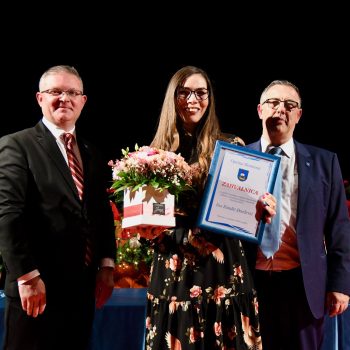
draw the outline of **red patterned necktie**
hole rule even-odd
[[[74,152],[73,146],[75,141],[74,135],[73,135],[69,133],[64,133],[62,136],[64,141],[68,160],[68,165],[70,169],[72,176],[78,191],[79,197],[82,201],[83,195],[84,185],[83,172],[79,162],[75,153]]]
[[[73,179],[77,188],[80,200],[82,200],[83,196],[84,185],[83,172],[79,162],[75,153],[73,147],[75,140],[75,136],[69,133],[64,133],[62,136],[65,145],[68,161],[68,165],[70,169]],[[90,265],[92,258],[91,241],[89,237],[86,237],[85,265],[88,266]]]

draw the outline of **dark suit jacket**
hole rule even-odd
[[[92,266],[89,270],[95,274],[99,260],[104,257],[115,258],[115,240],[112,214],[106,190],[108,183],[108,165],[100,161],[92,147],[76,136],[84,166],[84,198],[81,202],[69,169],[60,150],[52,134],[41,121],[36,126],[4,137],[0,139],[0,250],[3,257],[6,274],[5,292],[9,296],[18,296],[17,278],[37,268],[46,284],[48,294],[66,283],[76,286],[82,286],[82,279],[86,272],[84,261],[87,235],[92,241],[94,257]]]
[[[347,211],[344,186],[338,159],[335,153],[312,146],[299,143],[295,141],[297,168],[298,166],[298,203],[296,229],[298,246],[305,289],[310,308],[315,318],[324,316],[326,291],[335,291],[350,295],[350,224]],[[250,262],[255,264],[256,247],[248,253]],[[261,145],[259,141],[246,146],[252,149],[261,151]],[[249,249],[253,249],[250,244]]]

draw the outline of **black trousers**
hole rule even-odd
[[[7,297],[5,311],[5,335],[3,347],[4,350],[60,350],[64,349],[85,350],[89,341],[91,332],[94,312],[94,299],[84,305],[79,300],[75,306],[71,303],[48,304],[43,314],[35,318],[28,316],[22,309],[20,299]]]
[[[301,270],[300,268],[290,270],[275,272],[255,270],[255,280],[258,297],[260,322],[263,350],[318,350],[321,348],[324,332],[324,318],[318,319],[314,318],[309,308],[304,289]]]
[[[46,288],[46,307],[43,313],[35,318],[29,316],[23,311],[19,297],[6,297],[4,323],[5,321],[5,331],[3,345],[3,350],[86,350],[90,339],[95,311],[95,297],[94,293],[95,285],[95,273],[93,268],[88,268],[78,275],[64,275],[59,278],[54,274],[53,282],[47,279]],[[66,276],[66,280],[62,280]]]

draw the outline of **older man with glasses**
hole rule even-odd
[[[274,232],[278,245],[271,250],[271,254],[266,254],[264,236],[260,248],[249,246],[246,251],[255,273],[255,281],[258,294],[263,350],[320,350],[324,334],[324,318],[326,311],[331,316],[342,314],[348,307],[350,291],[350,225],[346,205],[345,194],[339,162],[336,154],[326,150],[297,142],[293,137],[294,130],[302,115],[300,92],[295,85],[287,81],[277,80],[269,84],[262,93],[257,112],[262,123],[262,135],[260,140],[248,146],[253,149],[265,152],[277,147],[281,149],[281,156],[282,195],[280,201],[281,207],[279,229]]]

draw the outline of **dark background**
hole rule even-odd
[[[216,57],[204,60],[189,54],[189,59],[177,59],[164,53],[158,57],[153,50],[151,55],[144,51],[115,55],[112,50],[95,51],[85,51],[83,58],[66,53],[53,60],[54,55],[37,59],[36,63],[24,64],[8,60],[3,73],[3,90],[1,135],[32,126],[41,118],[41,111],[36,101],[35,95],[41,74],[52,65],[69,64],[77,68],[83,78],[88,99],[78,124],[85,136],[102,150],[107,160],[121,157],[121,148],[129,147],[133,149],[136,142],[140,146],[150,143],[155,130],[167,84],[175,71],[185,65],[196,65],[207,71],[213,83],[217,110],[223,131],[238,134],[247,144],[254,141],[261,136],[261,123],[256,110],[262,90],[274,79],[286,79],[296,84],[301,90],[303,114],[294,135],[297,140],[331,150],[338,154],[344,177],[350,179],[350,165],[348,153],[350,137],[349,94],[349,57],[342,50],[331,60],[323,55],[321,50],[310,51],[306,54],[293,57],[277,53],[272,56],[260,54],[254,50],[249,50],[239,54],[225,53],[218,51]],[[92,59],[97,54],[99,59]]]

